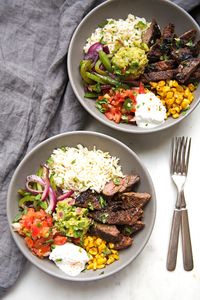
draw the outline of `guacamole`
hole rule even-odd
[[[55,220],[54,224],[57,230],[68,237],[80,238],[86,233],[89,228],[91,224],[91,220],[87,217],[88,210],[84,208],[77,207],[69,205],[67,200],[64,200],[57,203],[56,211],[53,216],[54,222]]]
[[[138,78],[143,72],[148,62],[147,56],[145,52],[145,50],[140,47],[136,46],[131,46],[133,47],[121,47],[114,55],[112,59],[112,63],[114,68],[114,73],[118,74],[119,75],[131,75],[135,78]]]

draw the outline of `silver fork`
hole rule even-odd
[[[181,226],[182,241],[183,259],[184,269],[188,271],[193,270],[193,258],[191,242],[189,225],[188,214],[184,194],[184,185],[186,180],[188,169],[190,151],[191,143],[191,138],[177,137],[172,140],[171,162],[170,167],[170,172],[173,180],[177,188],[177,198],[172,221],[171,231],[168,251],[167,262],[167,269],[172,272],[176,266],[177,255],[179,235],[179,231]]]

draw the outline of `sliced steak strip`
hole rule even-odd
[[[188,59],[193,58],[193,50],[188,47],[183,47],[185,48],[173,49],[171,53],[171,54],[174,59],[179,63],[183,61]]]
[[[162,40],[165,41],[165,40],[169,42],[171,42],[175,35],[174,33],[175,29],[175,28],[174,24],[170,23],[164,27],[162,33]]]
[[[127,225],[119,226],[119,231],[124,235],[128,236],[136,234],[138,231],[142,230],[145,226],[145,224],[140,220],[138,220],[135,224],[131,226],[129,225]]]
[[[161,48],[161,42],[162,41],[158,40],[157,41],[150,49],[147,55],[147,57],[150,63],[153,62],[151,63],[158,61],[160,61],[160,58],[163,54]]]
[[[142,208],[150,201],[151,197],[152,196],[148,193],[143,193],[131,192],[127,192],[120,195],[120,199],[122,200],[123,204],[123,209],[136,208]]]
[[[119,250],[121,250],[127,248],[132,245],[133,241],[133,238],[132,238],[128,236],[120,235],[120,241],[114,244],[114,249]]]
[[[179,82],[184,84],[184,83],[188,80],[192,73],[194,73],[196,70],[200,65],[200,58],[193,58],[182,62],[179,66],[178,69],[178,73],[176,74],[176,78]]]
[[[116,194],[116,193],[120,193],[122,192],[131,190],[134,185],[140,180],[140,177],[137,175],[128,175],[123,178],[117,177],[116,180],[112,181],[114,180],[109,181],[105,186],[102,193],[107,196],[112,196]]]
[[[91,227],[90,228],[90,234],[97,236],[109,242],[116,242],[120,240],[120,232],[115,225],[111,225],[96,223]]]
[[[195,72],[194,71],[188,80],[187,83],[194,82],[200,80],[200,68],[198,68]]]
[[[190,41],[194,42],[196,37],[196,33],[197,33],[196,29],[192,29],[184,33],[180,36],[179,35],[179,39],[185,43],[189,42]]]
[[[143,211],[142,209],[138,209],[132,208],[133,209],[124,210],[112,211],[108,209],[103,211],[99,211],[91,212],[89,214],[90,217],[96,221],[106,224],[117,225],[132,225],[137,222],[137,220],[141,218],[143,215]]]
[[[94,191],[88,189],[87,191],[81,193],[75,200],[75,205],[80,206],[78,207],[88,208],[92,210],[101,210],[104,206],[101,200],[101,195]]]
[[[155,71],[153,72],[161,71],[170,70],[176,67],[177,64],[175,60],[164,60],[162,61],[156,62],[148,65],[148,66],[145,71],[148,72]]]
[[[176,69],[170,70],[154,72],[145,73],[141,76],[141,80],[144,82],[157,81],[164,80],[168,80],[174,78],[174,77],[177,72],[177,70]]]
[[[148,45],[149,47],[153,45],[156,41],[158,39],[161,37],[161,32],[159,27],[155,19],[152,19],[152,21],[149,28],[143,33],[142,37],[142,41]]]

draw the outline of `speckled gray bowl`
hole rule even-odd
[[[13,176],[9,186],[7,201],[7,214],[9,223],[13,237],[17,245],[26,258],[37,267],[49,274],[62,279],[76,281],[86,281],[97,280],[113,274],[128,265],[131,261],[137,257],[147,243],[152,231],[154,223],[156,211],[156,197],[152,181],[147,170],[136,154],[125,145],[113,138],[99,133],[79,131],[81,132],[71,132],[55,136],[43,142],[33,149],[22,161],[17,168]],[[104,273],[101,276],[102,270],[92,271],[87,271],[82,273],[76,277],[70,277],[57,268],[55,264],[47,259],[42,260],[33,255],[26,246],[22,237],[12,230],[11,224],[18,210],[17,191],[19,188],[24,186],[26,176],[35,173],[41,163],[45,162],[55,148],[60,147],[64,145],[69,146],[77,146],[77,144],[81,144],[93,150],[94,145],[99,149],[110,152],[112,156],[116,156],[120,158],[120,163],[122,166],[122,172],[129,174],[140,174],[141,180],[137,190],[141,192],[144,191],[148,192],[152,195],[152,199],[145,208],[144,219],[146,226],[141,232],[137,234],[134,240],[134,245],[127,249],[120,252],[120,260],[103,269]]]
[[[75,31],[70,44],[68,55],[68,68],[69,78],[73,89],[76,96],[84,108],[95,118],[99,121],[108,126],[115,129],[126,132],[139,134],[159,131],[173,126],[181,121],[191,113],[200,101],[200,84],[195,93],[195,99],[186,114],[182,115],[177,119],[170,118],[163,124],[152,129],[146,129],[140,128],[134,125],[126,124],[115,124],[114,122],[110,121],[101,113],[95,108],[95,101],[93,100],[84,98],[84,91],[82,81],[79,72],[79,63],[83,56],[83,47],[85,44],[86,40],[97,27],[102,22],[109,18],[119,19],[120,18],[126,18],[129,13],[140,17],[144,17],[150,22],[154,16],[158,23],[162,28],[170,22],[175,24],[175,29],[177,34],[181,34],[194,27],[197,31],[197,38],[200,39],[200,29],[197,23],[193,20],[191,16],[178,6],[170,2],[161,0],[109,0],[94,9],[84,18]]]

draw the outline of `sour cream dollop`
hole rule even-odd
[[[71,243],[67,243],[63,245],[58,245],[54,248],[50,254],[49,259],[55,262],[55,263],[62,271],[71,276],[76,276],[85,268],[85,264],[90,260],[89,256],[86,251],[82,248]]]
[[[166,109],[158,97],[154,94],[150,92],[149,92],[145,94],[138,94],[136,98],[136,103],[137,101],[136,108],[135,116],[136,120],[136,123],[138,127],[147,128],[152,128],[160,125],[165,122],[166,114]]]

